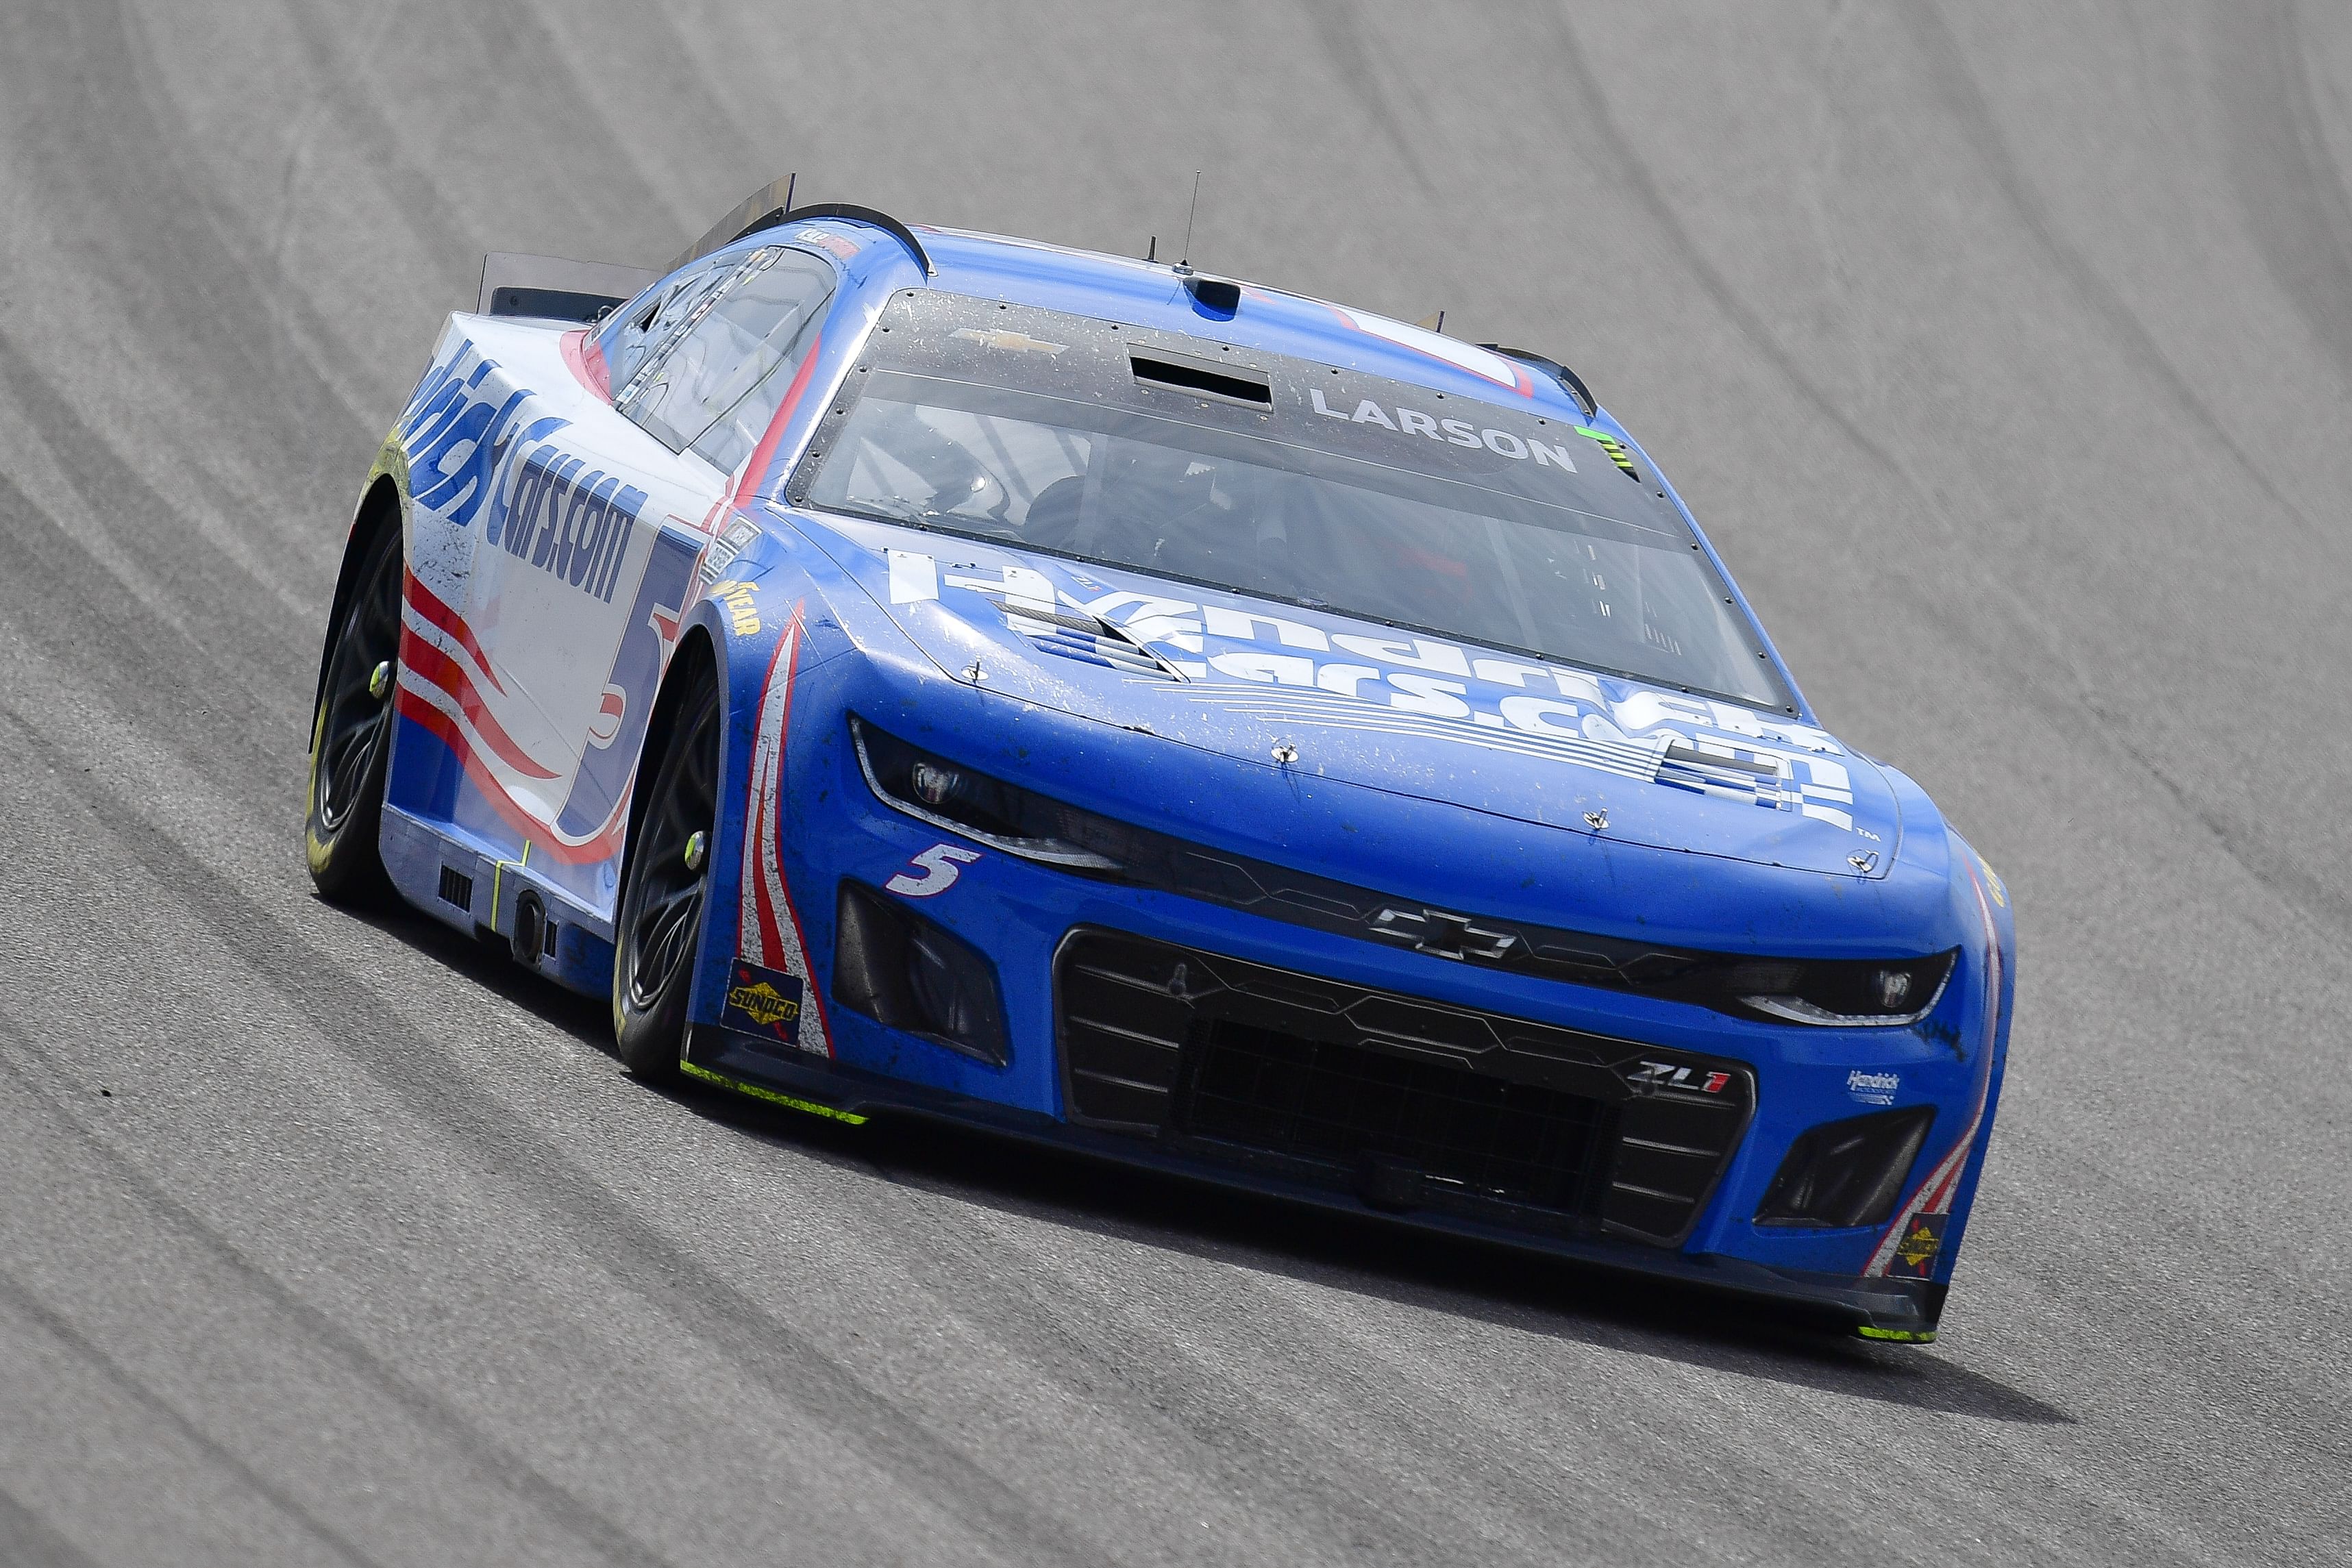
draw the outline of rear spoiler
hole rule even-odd
[[[919,240],[901,222],[877,210],[846,204],[792,204],[796,180],[796,174],[772,182],[744,199],[670,264],[671,272],[751,234],[792,221],[830,217],[866,224],[887,232],[908,250],[928,277],[936,271]]]
[[[483,315],[585,322],[596,321],[656,280],[660,274],[643,268],[514,253],[491,252],[485,256],[477,312]]]

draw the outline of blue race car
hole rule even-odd
[[[373,468],[355,515],[321,663],[306,839],[313,878],[329,898],[398,897],[613,1008],[622,1061],[649,1080],[686,1076],[817,1115],[925,1115],[1410,1224],[1809,1305],[1877,1340],[1932,1339],[1986,1152],[2005,1051],[2014,940],[2004,885],[1911,780],[1822,731],[1712,549],[1648,456],[1559,363],[1189,268],[900,223],[856,206],[791,207],[771,186],[662,274],[494,255],[476,313],[456,315]]]

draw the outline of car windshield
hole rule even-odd
[[[1580,425],[1332,368],[1050,312],[913,290],[896,298],[790,486],[797,504],[967,536],[1376,620],[1769,707],[1790,702],[1755,635],[1678,512],[1624,450]]]

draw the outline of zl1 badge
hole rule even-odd
[[[801,978],[737,959],[732,965],[730,981],[724,1001],[721,1021],[725,1027],[768,1037],[797,1048],[799,1019],[803,1005],[803,983]]]

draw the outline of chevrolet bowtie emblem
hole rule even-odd
[[[1484,929],[1472,924],[1472,917],[1433,909],[1407,910],[1384,906],[1368,924],[1374,936],[1412,945],[1417,952],[1451,959],[1476,958],[1493,960],[1505,956],[1519,940],[1516,933]]]

